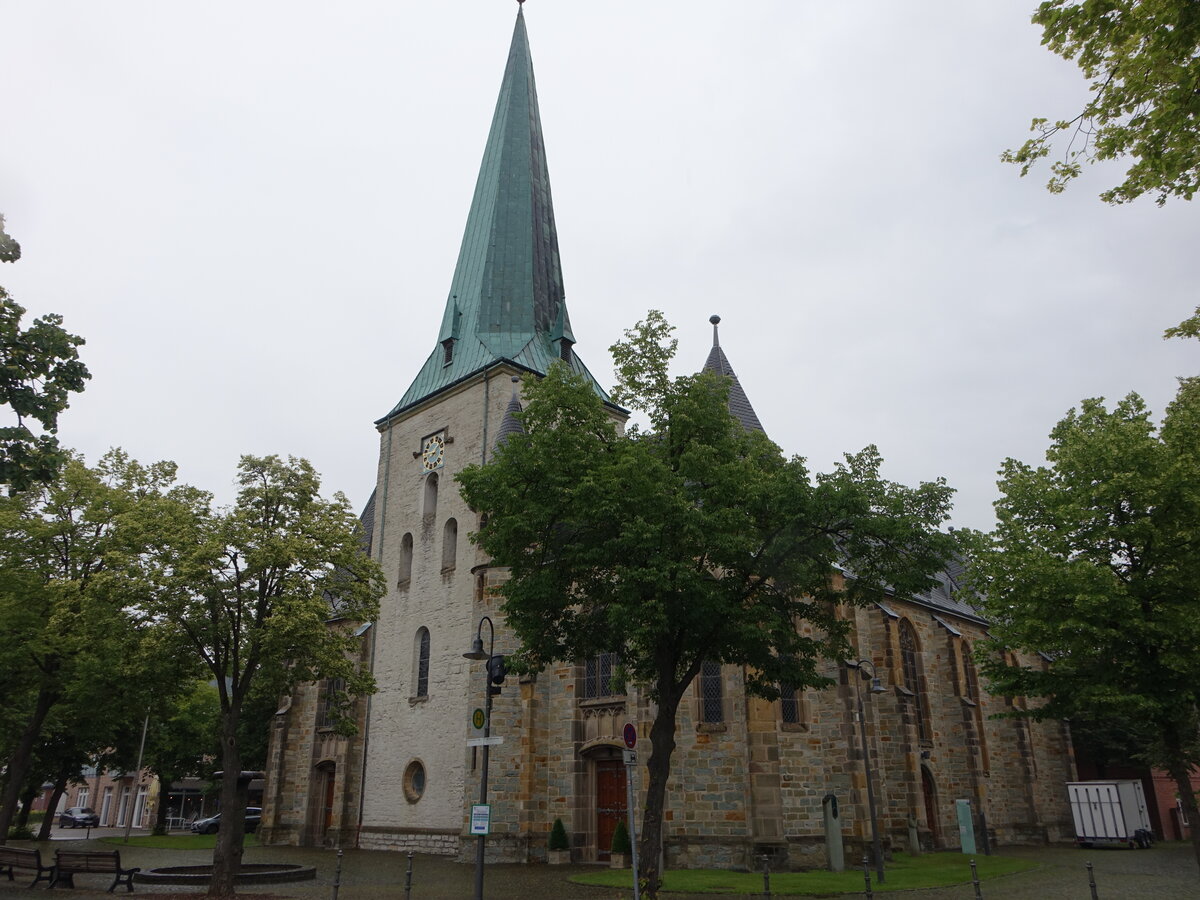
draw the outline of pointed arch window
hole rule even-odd
[[[920,664],[920,652],[914,628],[909,620],[902,619],[899,629],[899,642],[904,686],[911,696],[918,737],[921,742],[929,742],[931,738],[926,701],[922,690]]]
[[[346,682],[344,678],[325,679],[321,687],[320,702],[318,706],[317,727],[322,728],[331,728],[337,724],[339,708],[345,694]]]
[[[416,634],[414,650],[415,664],[414,680],[415,688],[414,697],[419,698],[427,698],[429,693],[430,631],[425,627],[420,627]]]
[[[446,572],[454,569],[456,565],[456,560],[458,533],[457,519],[450,518],[446,521],[443,531],[442,564],[442,571]]]

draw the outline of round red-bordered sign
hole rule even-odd
[[[623,737],[625,745],[630,749],[634,749],[637,741],[637,734],[635,726],[631,723],[626,723],[623,730]]]

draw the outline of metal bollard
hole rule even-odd
[[[410,900],[411,896],[414,852],[410,850],[407,854],[407,865],[405,885],[405,900]]]
[[[770,881],[769,856],[765,854],[760,857],[763,864],[763,883],[764,887],[763,896],[766,900],[770,900],[771,896]]]
[[[1088,872],[1090,892],[1092,900],[1098,900],[1097,886],[1095,881],[1092,861],[1087,861],[1086,866]]]
[[[976,861],[975,859],[970,859],[970,866],[972,873],[972,881],[974,889],[975,900],[983,900],[983,896],[981,890],[980,882],[978,877]]]
[[[337,860],[332,887],[331,900],[337,900],[340,886],[340,880],[343,856],[343,852],[340,848],[337,853]]]
[[[873,900],[873,894],[871,882],[870,865],[868,856],[864,855],[862,859],[862,865],[865,883],[865,897],[869,900]]]

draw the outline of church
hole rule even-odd
[[[517,422],[517,379],[561,360],[607,396],[580,359],[566,306],[548,171],[524,15],[520,10],[441,325],[428,358],[396,405],[375,423],[381,438],[376,487],[363,515],[366,550],[380,562],[389,585],[376,623],[330,622],[355,633],[379,690],[354,706],[357,734],[346,738],[332,729],[327,684],[303,685],[282,705],[272,725],[260,837],[264,843],[405,850],[470,858],[474,851],[470,809],[479,795],[484,757],[473,718],[489,690],[484,664],[464,657],[487,619],[495,624],[494,653],[515,651],[493,590],[505,578],[468,540],[479,521],[455,490],[454,474],[468,464],[485,463]],[[1075,776],[1066,724],[992,717],[1024,702],[983,693],[971,649],[986,634],[987,621],[955,595],[957,572],[947,571],[934,591],[918,598],[847,610],[856,657],[867,666],[829,665],[833,688],[791,692],[772,702],[747,695],[742,671],[733,666],[706,666],[681,712],[664,825],[666,866],[746,866],[765,853],[779,869],[826,864],[825,813],[836,797],[837,825],[850,858],[871,840],[869,800],[873,798],[883,843],[906,850],[913,834],[926,847],[958,847],[960,801],[969,801],[972,819],[996,843],[1044,842],[1072,836],[1065,784]],[[622,763],[625,725],[635,728],[643,762],[652,712],[636,685],[615,689],[611,657],[564,661],[534,676],[509,677],[494,698],[490,727],[488,860],[543,862],[552,824],[563,820],[575,862],[607,860],[615,824],[626,817],[628,772],[636,795],[646,775]],[[718,318],[713,316],[713,344],[704,365],[731,378],[731,411],[748,429],[762,427],[719,342]],[[871,689],[860,675],[873,669],[880,681]]]

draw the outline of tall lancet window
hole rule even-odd
[[[899,639],[904,685],[911,694],[919,741],[926,742],[931,739],[927,705],[923,694],[920,673],[919,647],[914,629],[909,620],[905,619],[900,622]]]

